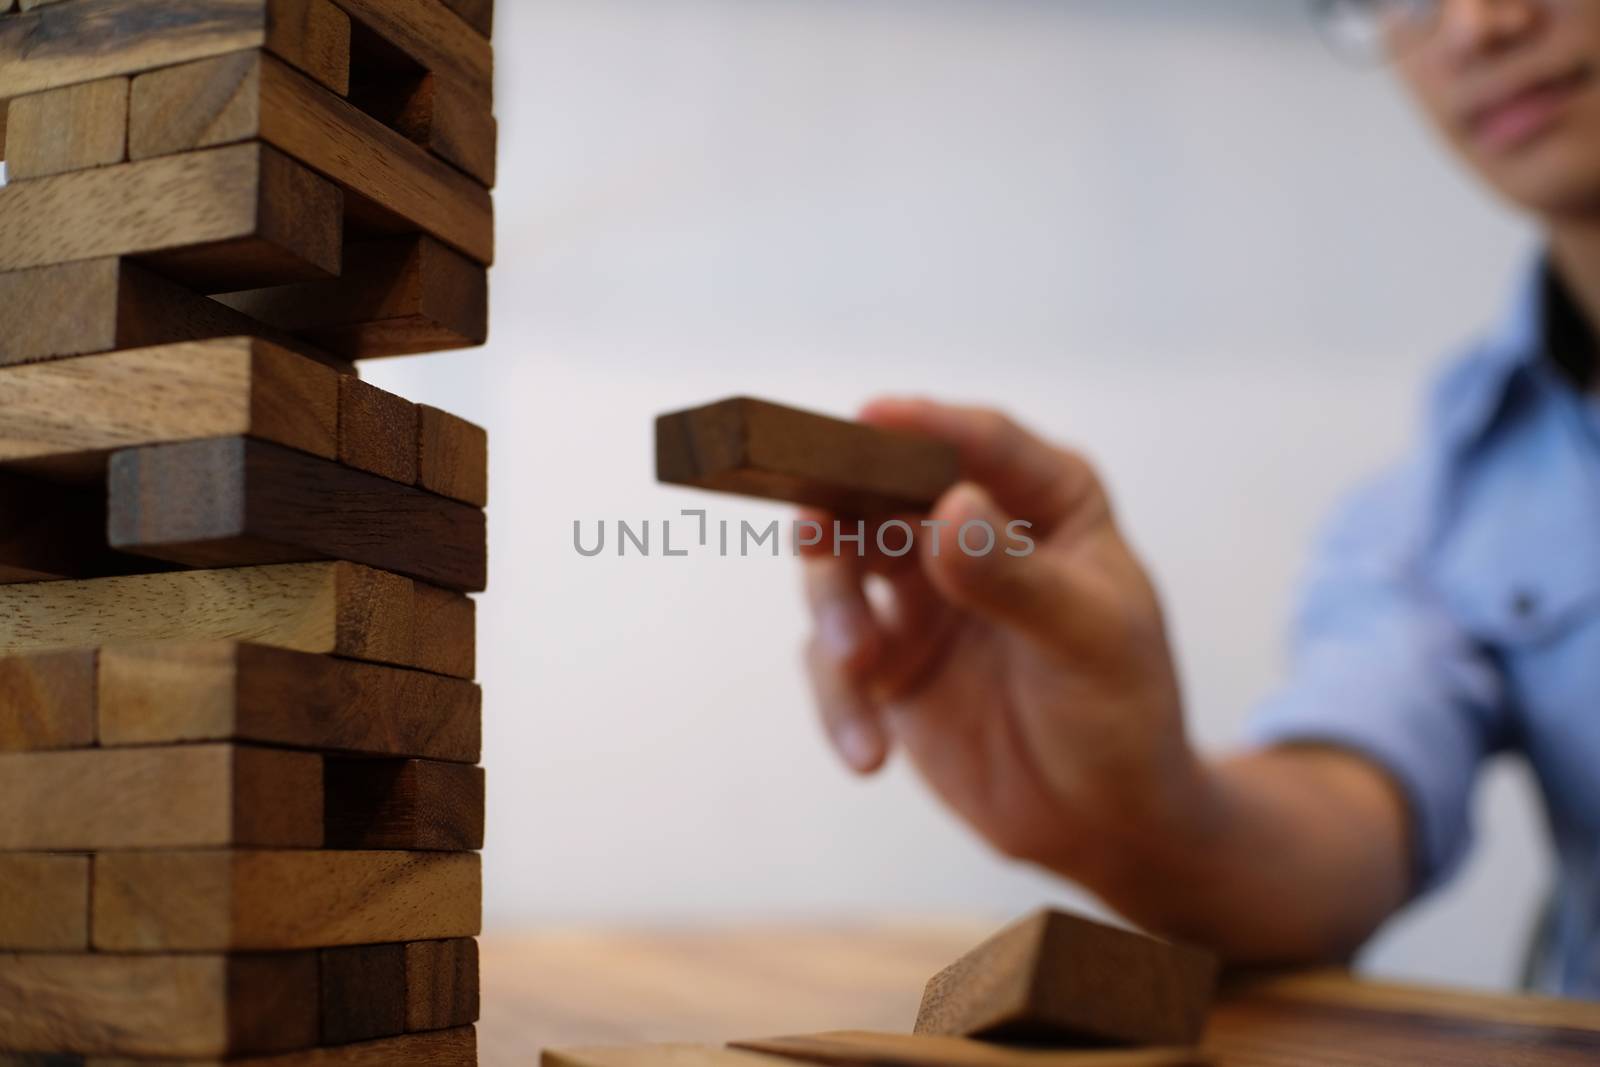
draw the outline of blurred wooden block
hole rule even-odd
[[[323,798],[321,758],[314,754],[224,745],[181,746],[0,754],[0,850],[40,851],[224,847],[317,848],[323,844]]]
[[[403,577],[341,561],[184,572],[0,587],[0,656],[106,644],[164,641],[240,640],[467,677],[471,674],[471,635],[457,632],[472,625],[470,599],[419,585]]]
[[[470,25],[485,37],[492,36],[494,0],[445,0],[446,4]]]
[[[212,741],[246,741],[331,751],[476,762],[481,754],[481,692],[474,683],[420,671],[377,666],[259,645],[180,642],[107,648],[100,653],[98,731],[101,744],[112,745]],[[32,683],[40,691],[30,702],[47,710],[30,717],[69,722],[49,732],[75,738],[83,731],[76,718],[81,684],[71,671],[83,671],[70,653],[52,672],[49,663],[21,672],[23,681],[6,686],[16,660],[0,660],[0,698]],[[74,714],[51,715],[52,695],[60,691]],[[37,726],[24,736],[48,732]]]
[[[486,507],[488,494],[487,434],[484,429],[464,419],[428,405],[419,405],[418,472],[417,485],[432,492],[479,507]]]
[[[51,466],[93,464],[113,450],[150,444],[242,433],[332,459],[338,452],[338,377],[332,370],[267,343],[242,337],[186,343],[0,369],[0,463]]]
[[[468,851],[482,849],[484,833],[485,780],[483,768],[460,763],[421,760],[331,759],[325,760],[323,789],[326,797],[325,841],[328,848],[354,850]]]
[[[476,346],[488,339],[487,273],[483,267],[428,236],[414,236],[352,244],[346,247],[344,269],[339,279],[220,295],[218,301],[278,329],[303,335],[329,351],[354,360]]]
[[[493,259],[493,217],[490,196],[482,186],[269,54],[258,51],[243,59],[230,55],[148,73],[133,80],[130,154],[135,160],[246,139],[264,141],[354,193],[348,205],[351,215],[369,225],[397,232],[424,230],[484,265]],[[220,108],[215,121],[195,109],[208,100]],[[192,107],[170,107],[172,100],[191,100]],[[254,287],[237,284],[232,291]]]
[[[4,155],[8,180],[16,181],[121,162],[126,158],[129,78],[116,77],[53,89],[20,97],[10,103]]]
[[[475,936],[480,928],[481,874],[478,854],[441,852],[209,851],[201,852],[119,852],[97,855],[92,876],[92,942],[99,951],[268,951]]]
[[[342,95],[348,88],[350,22],[329,0],[142,0],[70,0],[0,23],[0,98],[9,98],[116,75],[130,74],[243,49],[264,47]]]
[[[353,376],[342,376],[340,382],[340,430],[339,459],[341,463],[409,486],[417,481],[417,456],[418,414],[416,406],[403,398],[377,388]]]
[[[0,186],[0,272],[113,256],[144,255],[152,267],[201,291],[218,292],[325,277],[339,273],[342,238],[342,196],[338,188],[272,148],[253,143],[49,176]]]
[[[88,578],[130,573],[142,569],[132,557],[122,555],[107,547],[105,532],[106,517],[104,493],[92,488],[60,485],[0,471],[0,584],[71,578]]]
[[[404,946],[406,993],[405,1029],[409,1032],[437,1030],[467,1025],[478,1021],[480,1011],[479,959],[477,942],[470,938],[414,942]]]
[[[93,954],[46,954],[0,955],[0,1032],[5,1048],[66,1054],[191,1057],[271,1052],[314,1046],[318,1036],[316,956],[310,953],[263,956],[124,956]]]
[[[434,1033],[415,1034],[262,1057],[232,1058],[226,1060],[185,1061],[181,1067],[478,1067],[476,1036],[472,1027]],[[148,1060],[97,1058],[86,1061],[85,1067],[154,1067]],[[20,1067],[69,1067],[52,1062],[45,1064],[27,1064]],[[180,1067],[176,1064],[164,1064],[160,1067]]]
[[[405,1030],[406,988],[405,945],[387,944],[327,949],[319,952],[323,1027],[322,1043],[329,1046],[402,1034]]]
[[[1211,954],[1054,911],[1040,911],[1008,927],[932,978],[928,983],[915,1025],[916,1033],[1037,1041],[1164,1045],[1191,1045],[1201,1036],[1216,983],[1219,962]]]
[[[868,515],[927,511],[959,477],[959,461],[953,445],[815,414],[751,398],[734,398],[703,407],[660,416],[656,423],[657,478],[663,482],[810,505],[843,514]]]
[[[110,461],[108,518],[109,542],[116,549],[194,566],[230,566],[340,559],[375,567],[459,591],[482,591],[486,580],[486,530],[483,511],[424,491],[272,444],[237,436],[134,449],[115,453]]]
[[[96,702],[98,678],[98,653],[92,649],[75,649],[58,652],[0,658],[0,752],[86,748],[96,742]]]
[[[789,1062],[780,1058],[733,1048],[686,1044],[645,1044],[567,1048],[547,1048],[541,1051],[540,1067],[789,1067]]]
[[[1076,1050],[1009,1046],[965,1038],[931,1035],[849,1031],[733,1042],[735,1048],[782,1056],[788,1059],[840,1067],[1046,1067],[1213,1067],[1216,1060],[1195,1048],[1160,1048],[1129,1050],[1092,1049]]]
[[[493,50],[488,40],[436,0],[335,0],[352,18],[424,70],[443,74],[459,84],[477,100],[486,111],[492,110],[493,88]]]
[[[0,949],[23,951],[87,951],[88,943],[90,857],[59,854],[0,854],[0,911]]]

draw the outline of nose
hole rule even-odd
[[[1458,62],[1468,62],[1482,55],[1498,52],[1526,36],[1547,13],[1548,0],[1438,0],[1437,41],[1451,59]]]

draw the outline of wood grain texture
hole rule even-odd
[[[476,1032],[468,1027],[436,1033],[408,1035],[265,1057],[230,1058],[225,1064],[214,1060],[153,1064],[147,1060],[93,1058],[85,1061],[85,1067],[479,1067]],[[25,1065],[31,1067],[66,1067],[53,1064]]]
[[[352,101],[383,123],[490,188],[495,185],[498,124],[486,105],[445,75],[425,72],[409,78],[391,71],[384,77],[373,79],[352,92]]]
[[[95,649],[71,649],[58,652],[0,658],[0,752],[36,751],[90,747],[97,740],[96,707],[99,656]]]
[[[405,945],[405,969],[406,991],[405,1029],[410,1032],[437,1030],[463,1026],[477,1021],[480,1013],[479,954],[476,940],[469,938],[415,942]]]
[[[152,1057],[198,1057],[306,1048],[317,1044],[317,979],[314,953],[265,956],[125,956],[90,954],[44,954],[0,955],[0,1032],[7,1047],[19,1051]]]
[[[144,255],[158,270],[205,291],[225,291],[333,276],[339,271],[342,236],[342,198],[339,189],[268,146],[245,144],[50,176],[0,187],[0,272],[111,256]]]
[[[401,943],[325,949],[318,953],[321,983],[322,1023],[322,1044],[341,1044],[397,1035],[404,1032],[406,997],[405,948]]]
[[[959,1037],[859,1031],[844,1031],[807,1035],[735,1041],[731,1047],[836,1067],[1213,1067],[1218,1061],[1196,1048],[1161,1048],[1130,1050],[1076,1050],[1049,1048],[1014,1047]]]
[[[488,439],[485,429],[455,415],[427,405],[419,405],[418,472],[417,485],[432,492],[479,507],[486,507],[488,495]]]
[[[216,299],[274,328],[303,335],[328,350],[353,360],[454,349],[482,344],[488,337],[488,288],[485,268],[426,235],[351,244],[346,247],[344,271],[338,280],[291,285],[222,295]]]
[[[465,591],[482,591],[486,580],[486,528],[483,512],[459,502],[269,443],[231,436],[114,453],[109,466],[108,531],[111,546],[119,550],[200,567],[343,559],[424,580],[439,587]]]
[[[348,207],[364,222],[399,231],[424,230],[482,264],[493,259],[493,219],[491,197],[482,186],[370,116],[322,88],[269,54],[256,52],[244,61],[230,55],[135,78],[131,146],[136,160],[144,152],[202,148],[242,138],[266,142],[355,194]],[[168,123],[158,104],[142,98],[148,93],[157,102],[185,94],[187,84],[195,85],[191,98],[221,105],[214,119],[197,118],[180,110],[177,123]]]
[[[105,494],[92,488],[56,484],[0,471],[0,584],[69,578],[87,578],[131,573],[152,568],[139,566],[134,558],[110,550],[105,539]]]
[[[436,0],[335,0],[354,19],[426,71],[442,73],[458,83],[480,101],[485,110],[492,110],[493,88],[493,51],[489,42]]]
[[[343,376],[340,380],[340,427],[339,462],[409,486],[417,481],[418,412],[415,405],[403,398],[375,387],[353,376]]]
[[[492,34],[494,7],[494,0],[445,0],[446,4],[458,15],[482,35],[489,38]]]
[[[482,849],[484,834],[485,778],[483,768],[457,763],[421,760],[328,759],[324,763],[323,791],[326,798],[325,842],[328,848],[355,850],[465,851]]]
[[[919,1034],[1186,1046],[1199,1040],[1217,979],[1218,963],[1211,954],[1054,911],[1041,911],[1012,924],[932,978],[927,985],[914,1029]]]
[[[123,76],[54,89],[17,98],[10,103],[5,148],[8,181],[16,181],[121,162],[126,159],[127,141],[129,79]]]
[[[474,853],[211,851],[207,852],[111,853],[96,857],[92,891],[92,941],[98,951],[189,951],[286,950],[414,940],[476,936],[480,927],[481,879],[479,856]]]
[[[160,0],[135,4],[120,0],[66,0],[0,23],[0,98],[9,98],[115,75],[124,75],[243,49],[266,47],[337,92],[347,91],[349,71],[349,22],[341,23],[339,12],[325,0]]]
[[[657,478],[663,482],[810,505],[843,514],[870,515],[925,511],[959,478],[959,461],[954,447],[948,444],[819,415],[751,398],[735,398],[702,407],[664,415],[656,420]]]
[[[413,583],[410,579],[344,562],[329,562],[183,572],[0,587],[0,656],[106,644],[184,640],[237,640],[470,677],[470,644],[471,610],[468,598]]]
[[[99,655],[98,732],[102,745],[218,741],[256,742],[338,752],[476,762],[481,755],[481,692],[475,683],[425,672],[377,666],[264,646],[226,642],[176,643],[106,648]],[[22,716],[24,738],[47,732],[27,725],[28,719],[49,718],[56,690],[71,697],[61,703],[77,711],[80,692],[45,668],[33,668],[8,687],[6,680],[11,661],[0,659],[0,695],[34,689],[33,703],[47,711]],[[62,725],[49,735],[79,736]]]
[[[86,855],[0,853],[0,910],[0,949],[15,951],[86,951],[89,943],[88,931],[90,860]]]
[[[158,747],[0,754],[0,850],[76,850],[234,847],[320,848],[323,841],[322,761],[314,754],[222,745]]]
[[[265,342],[241,337],[162,346],[0,369],[0,464],[102,459],[109,451],[148,444],[239,434],[270,441],[330,459],[338,453],[338,379],[334,371]]]

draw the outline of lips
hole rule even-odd
[[[1497,96],[1468,112],[1465,123],[1470,138],[1483,149],[1496,153],[1512,151],[1536,139],[1559,121],[1570,100],[1589,85],[1594,73],[1592,65],[1584,64],[1559,75],[1525,83],[1512,91]]]

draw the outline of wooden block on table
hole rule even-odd
[[[71,0],[0,23],[0,98],[9,98],[116,75],[129,74],[239,50],[264,47],[340,94],[348,90],[350,20],[328,0],[165,0],[159,3],[129,3],[125,0]]]
[[[343,376],[340,380],[340,425],[339,462],[409,486],[417,481],[417,455],[418,415],[416,404],[373,386],[353,376]]]
[[[751,398],[734,398],[702,407],[664,415],[656,420],[657,478],[663,482],[805,504],[844,514],[875,515],[928,510],[959,477],[959,460],[953,445],[819,415]]]
[[[1056,911],[1040,911],[1008,927],[935,976],[928,983],[915,1025],[916,1033],[1011,1039],[1189,1046],[1199,1040],[1216,983],[1219,962],[1209,952],[1165,942]]]
[[[42,466],[88,465],[92,470],[111,450],[240,433],[332,459],[338,449],[338,378],[333,370],[261,341],[230,337],[0,369],[0,463]]]
[[[405,1032],[406,987],[405,946],[398,944],[384,944],[325,949],[319,953],[322,1011],[322,1044],[335,1045],[397,1035]]]
[[[256,51],[244,58],[224,56],[140,75],[133,81],[129,154],[137,160],[244,139],[266,142],[355,194],[347,205],[352,216],[372,226],[397,232],[425,231],[484,265],[493,260],[493,213],[489,193],[476,182],[267,53]],[[185,108],[169,109],[172,98],[214,103],[221,108],[215,124]],[[236,284],[234,291],[253,287]]]
[[[483,511],[424,491],[272,444],[237,436],[128,450],[114,454],[110,462],[108,518],[109,542],[116,549],[194,566],[229,566],[339,559],[376,567],[460,591],[482,591],[486,580],[486,530]]]
[[[485,780],[483,768],[460,763],[420,760],[345,759],[331,758],[325,760],[323,790],[326,797],[325,840],[327,848],[357,850],[468,851],[482,849],[484,834]]]
[[[1055,1048],[1002,1045],[974,1039],[936,1035],[844,1031],[818,1034],[732,1042],[732,1047],[835,1067],[1213,1067],[1215,1059],[1196,1048],[1099,1049],[1074,1050]]]
[[[476,763],[481,753],[481,692],[475,683],[425,672],[378,666],[253,644],[183,642],[106,648],[99,654],[98,733],[101,744],[111,746],[206,741],[245,741],[329,751]],[[64,724],[26,730],[23,736],[60,735],[76,739],[83,731],[76,718],[81,684],[69,672],[75,668],[70,660],[56,668],[67,678],[57,683],[55,672],[36,666],[13,688],[5,682],[15,660],[0,660],[0,695],[32,683],[43,691],[31,702],[46,710],[30,717]],[[58,689],[68,696],[60,705],[74,712],[54,714],[52,696]]]
[[[408,1032],[440,1030],[467,1025],[478,1021],[480,1011],[479,959],[477,942],[470,938],[414,942],[405,946],[406,1009],[405,1028]]]
[[[93,870],[91,936],[98,951],[273,951],[402,941],[477,936],[481,923],[481,876],[479,855],[465,852],[183,851],[177,852],[116,852],[97,856]]]
[[[435,493],[479,507],[486,507],[488,492],[487,433],[483,428],[449,413],[427,405],[419,405],[418,485]]]
[[[353,360],[480,346],[488,337],[487,273],[481,265],[427,236],[411,236],[347,245],[343,272],[338,280],[299,284],[221,295],[216,299],[260,322],[308,337],[323,348]]]
[[[0,656],[108,644],[172,641],[238,640],[467,677],[472,674],[472,634],[472,610],[469,598],[415,583],[405,578],[342,561],[184,572],[0,587]]]
[[[279,1051],[314,1046],[318,1037],[316,956],[312,952],[263,956],[124,956],[97,954],[29,954],[0,956],[0,1041],[14,1050],[93,1055],[195,1057]]]
[[[203,291],[218,292],[325,277],[338,274],[342,241],[342,196],[338,188],[269,146],[250,143],[43,177],[0,187],[0,272],[113,256],[141,255],[158,271]]]
[[[96,695],[98,680],[98,653],[92,649],[75,649],[58,652],[0,658],[0,752],[86,748],[96,743]]]
[[[112,551],[106,543],[105,528],[106,518],[104,493],[95,489],[55,484],[0,471],[0,584],[71,578],[87,578],[130,573],[142,569],[134,559]]]
[[[478,1067],[476,1036],[472,1026],[434,1033],[414,1034],[261,1057],[231,1058],[226,1061],[186,1061],[181,1064],[163,1064],[162,1067]],[[96,1057],[85,1062],[85,1067],[155,1067],[146,1060],[116,1059]],[[30,1065],[25,1067],[59,1067],[55,1064]]]
[[[48,90],[11,100],[4,148],[9,182],[121,162],[126,158],[129,78],[116,77]]]
[[[187,745],[170,747],[105,749],[0,754],[0,850],[39,851],[224,847],[319,848],[324,840],[321,757],[308,753],[224,745]]]
[[[0,906],[0,949],[23,951],[86,951],[88,947],[90,860],[86,855],[0,853]],[[4,1038],[0,1036],[0,1048],[4,1047]]]

